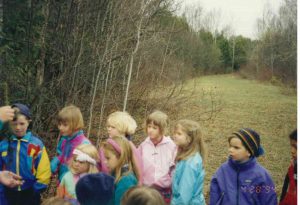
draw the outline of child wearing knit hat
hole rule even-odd
[[[107,174],[99,172],[100,173],[86,175],[80,179],[76,185],[76,194],[78,201],[81,205],[108,205],[113,203],[114,191],[114,177],[111,176]]]
[[[244,205],[260,204],[265,205],[277,205],[277,198],[273,181],[267,170],[256,161],[256,158],[265,153],[260,143],[260,135],[255,131],[246,127],[236,132],[228,139],[229,145],[229,159],[223,164],[219,168],[212,178],[210,188],[210,205],[227,205],[231,204]]]
[[[8,122],[10,130],[10,132],[6,139],[2,140],[0,143],[0,171],[5,170],[10,171],[22,177],[23,183],[15,187],[8,186],[4,187],[0,186],[0,204],[3,205],[7,204],[12,205],[20,204],[25,205],[39,205],[41,194],[48,186],[51,176],[50,163],[46,149],[46,148],[41,140],[38,136],[31,132],[29,128],[32,121],[32,117],[28,106],[20,103],[16,103],[11,106],[14,111],[14,118]]]

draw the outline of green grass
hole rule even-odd
[[[265,150],[265,155],[257,160],[270,172],[276,186],[277,194],[280,194],[284,178],[286,172],[290,161],[289,134],[297,125],[297,97],[294,95],[291,96],[283,95],[282,88],[271,85],[263,84],[256,81],[247,80],[239,78],[233,75],[217,75],[213,76],[208,76],[199,78],[186,84],[185,91],[188,92],[196,84],[195,91],[196,95],[189,100],[189,104],[184,106],[184,108],[179,116],[190,117],[195,120],[200,120],[205,135],[208,151],[208,157],[205,166],[206,171],[205,188],[205,194],[207,199],[209,187],[211,177],[218,167],[227,159],[228,147],[227,138],[235,131],[243,127],[248,127],[257,131],[261,136],[261,143]],[[210,99],[214,99],[218,103],[217,108],[221,109],[209,120],[201,120],[206,117],[194,113],[201,113],[201,111],[192,109],[194,107],[199,109],[203,108],[208,109],[211,103]],[[207,93],[213,93],[213,98],[207,98]],[[201,95],[204,91],[206,95]]]

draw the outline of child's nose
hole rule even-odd
[[[296,150],[297,149],[291,149],[291,154],[294,155],[297,153]]]

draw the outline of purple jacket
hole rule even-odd
[[[221,165],[221,166],[217,171],[212,178],[210,189],[210,205],[277,205],[277,198],[274,184],[269,174],[266,169],[261,166],[256,160],[256,158],[250,158],[250,160],[244,163],[239,163],[229,158],[228,161]]]

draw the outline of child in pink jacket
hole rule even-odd
[[[143,184],[154,188],[158,190],[162,195],[167,204],[171,203],[170,202],[171,196],[171,185],[172,183],[171,172],[174,167],[174,163],[177,151],[175,143],[171,139],[170,137],[164,136],[166,130],[168,125],[168,116],[164,113],[160,111],[155,111],[149,115],[146,120],[146,132],[148,136],[140,145],[138,149],[140,153],[143,163],[142,175],[143,177]]]

